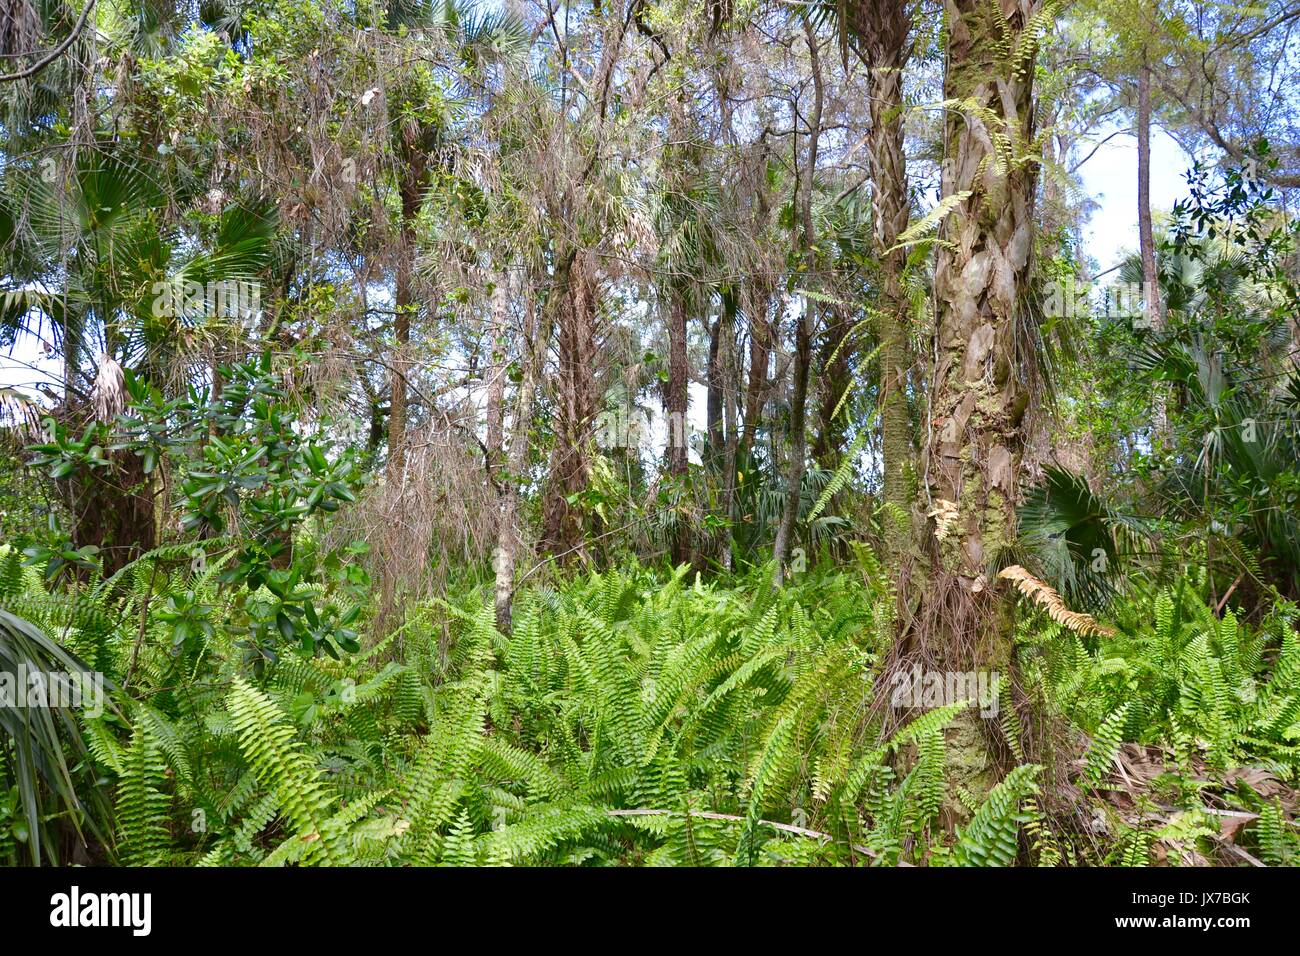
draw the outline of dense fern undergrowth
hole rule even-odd
[[[1300,645],[1293,606],[1284,603],[1250,626],[1206,603],[1195,576],[1133,593],[1112,609],[1113,636],[1076,632],[1023,601],[1018,609],[1016,674],[997,689],[998,708],[973,699],[892,708],[888,672],[895,597],[870,550],[860,544],[848,566],[811,571],[778,590],[761,571],[711,583],[632,566],[520,591],[509,637],[495,629],[490,597],[476,591],[409,609],[406,618],[340,658],[286,654],[258,668],[221,627],[177,630],[176,619],[148,602],[158,591],[189,595],[189,613],[206,605],[221,563],[200,570],[161,551],[130,566],[111,586],[84,583],[71,595],[48,590],[14,550],[0,554],[0,605],[106,676],[111,688],[102,715],[80,713],[61,731],[67,767],[40,766],[42,806],[25,805],[19,777],[31,755],[0,748],[0,864],[44,861],[160,865],[999,865],[1294,864],[1300,857],[1295,817],[1300,768]],[[979,801],[945,781],[945,731],[969,707],[1001,742],[1009,760],[997,786]],[[62,771],[70,786],[62,801],[48,780]]]

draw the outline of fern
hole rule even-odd
[[[953,861],[960,866],[1010,866],[1015,860],[1018,853],[1018,837],[1021,826],[1033,819],[1033,813],[1024,805],[1027,799],[1038,792],[1036,778],[1042,767],[1032,764],[1017,766],[991,791],[977,810],[968,826],[960,831],[958,840],[952,850]]]
[[[288,840],[301,843],[301,861],[346,864],[352,860],[351,852],[332,816],[333,797],[321,782],[319,771],[305,755],[284,715],[265,694],[252,687],[241,678],[235,678],[227,702],[241,749],[257,777],[273,796],[280,811],[291,825],[293,834]]]
[[[135,866],[159,865],[167,861],[170,839],[166,824],[170,801],[163,791],[165,766],[159,749],[152,733],[144,721],[138,721],[132,733],[130,743],[122,757],[122,770],[117,787],[116,816],[118,831],[118,857],[124,865]]]

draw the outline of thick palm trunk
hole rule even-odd
[[[985,0],[946,0],[949,40],[945,98],[970,101],[979,108],[949,112],[942,189],[944,197],[962,196],[943,223],[935,270],[936,333],[931,436],[926,462],[927,495],[933,521],[934,564],[909,636],[918,642],[926,665],[959,672],[998,671],[1005,687],[1012,662],[1013,637],[1008,605],[994,579],[998,562],[1015,537],[1015,510],[1022,444],[1021,423],[1030,398],[1026,373],[1035,358],[1018,332],[1032,249],[1036,165],[1027,154],[1034,133],[1032,82],[1037,50],[1024,31],[1040,0],[997,0],[1006,19],[996,17]],[[968,708],[948,732],[949,782],[976,795],[987,792],[997,780],[993,729]],[[958,800],[947,807],[950,823],[964,816]],[[1008,136],[1011,153],[995,153],[994,142]],[[996,53],[998,49],[1020,52],[1016,58]]]
[[[158,526],[155,503],[158,484],[152,477],[144,474],[141,458],[129,452],[109,452],[109,467],[70,482],[70,507],[74,522],[73,539],[78,546],[93,545],[100,549],[101,568],[104,576],[109,577],[157,545]]]

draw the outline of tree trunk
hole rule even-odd
[[[791,445],[785,504],[773,547],[775,585],[780,586],[784,583],[786,560],[799,510],[806,455],[806,405],[812,353],[813,319],[812,303],[806,297],[796,325],[794,381],[790,420]],[[824,96],[817,42],[810,23],[805,20],[805,33],[808,46],[814,91],[813,103],[809,118],[809,132],[806,163],[802,170],[795,205],[799,211],[800,231],[798,246],[806,266],[805,281],[810,280],[815,263],[812,200]]]
[[[811,360],[811,346],[813,319],[811,303],[805,302],[796,326],[795,365],[790,420],[790,459],[786,476],[787,488],[781,521],[778,527],[773,549],[774,561],[774,583],[781,587],[785,577],[784,566],[789,550],[799,509],[806,456],[806,401]]]
[[[722,462],[722,491],[721,512],[728,524],[721,532],[723,539],[720,551],[720,561],[724,570],[729,571],[735,566],[733,557],[737,467],[740,431],[738,398],[741,390],[741,373],[735,333],[735,301],[733,297],[731,308],[725,311],[726,320],[721,337],[723,388],[723,416],[725,423],[725,443]]]
[[[811,456],[822,469],[834,470],[840,466],[845,437],[845,410],[848,405],[846,396],[852,385],[852,372],[851,361],[854,351],[854,322],[837,307],[829,307],[834,320],[826,330],[819,351],[818,364],[821,382],[816,433]]]
[[[492,277],[493,289],[491,300],[492,315],[489,336],[489,354],[485,371],[487,375],[485,465],[490,481],[495,488],[501,488],[501,477],[499,473],[504,462],[504,401],[506,373],[508,362],[504,344],[508,327],[508,275],[504,272],[496,272]]]
[[[904,0],[877,0],[859,5],[855,33],[862,38],[869,74],[871,129],[869,145],[873,194],[873,251],[879,267],[879,398],[883,467],[883,522],[886,552],[895,559],[905,550],[910,529],[909,515],[914,491],[915,450],[906,390],[912,359],[909,346],[909,303],[904,290],[905,250],[895,248],[908,223],[909,211],[904,145],[902,80],[910,54],[909,37],[910,17]]]
[[[689,367],[687,349],[687,309],[685,295],[679,290],[672,293],[668,326],[669,338],[669,363],[664,406],[668,421],[668,435],[666,453],[667,472],[677,477],[684,477],[688,469],[688,444],[686,438],[687,412],[689,400]]]
[[[94,545],[100,549],[101,570],[104,577],[109,577],[156,546],[158,527],[155,512],[156,482],[143,472],[143,459],[128,451],[108,451],[108,467],[75,478],[69,483],[70,507],[73,520],[72,539],[77,546]]]
[[[507,472],[499,481],[499,507],[496,545],[494,555],[495,597],[495,618],[497,629],[503,634],[509,635],[512,627],[512,607],[515,574],[521,537],[517,527],[519,507],[519,480],[528,467],[530,431],[536,391],[550,336],[549,326],[542,335],[537,334],[537,316],[529,300],[525,303],[526,325],[524,337],[526,353],[522,379],[519,389],[508,453]]]
[[[1138,73],[1138,102],[1136,124],[1138,147],[1138,212],[1140,253],[1143,276],[1143,301],[1146,322],[1152,330],[1160,331],[1164,325],[1163,306],[1159,284],[1150,198],[1151,155],[1150,138],[1152,119],[1151,92],[1151,72],[1145,57]],[[1153,393],[1153,425],[1157,437],[1163,438],[1167,432],[1167,391],[1158,383]]]
[[[749,340],[749,368],[745,396],[743,419],[743,433],[740,443],[740,459],[747,460],[756,438],[768,383],[772,336],[771,327],[767,317],[771,294],[768,283],[756,279],[750,290],[750,306],[748,312]]]
[[[716,471],[723,452],[724,438],[724,411],[725,395],[723,345],[724,329],[729,327],[733,300],[729,293],[724,293],[720,309],[710,328],[710,343],[707,370],[707,406],[706,410],[707,438],[704,460],[709,469]]]
[[[596,289],[592,265],[586,252],[575,252],[567,255],[557,266],[554,293],[558,330],[557,414],[555,442],[550,462],[548,483],[543,505],[543,546],[562,563],[585,559],[582,510],[568,499],[586,490],[590,476],[589,443],[596,405],[594,370],[595,351]]]
[[[942,196],[962,196],[942,224],[935,269],[936,334],[931,436],[926,459],[926,490],[932,518],[933,561],[930,578],[905,638],[918,644],[924,665],[954,672],[996,671],[1006,687],[1014,650],[1009,603],[995,596],[996,570],[1015,538],[1015,511],[1022,442],[1021,423],[1030,398],[1034,353],[1020,327],[1032,247],[1036,164],[1029,153],[1034,131],[1032,81],[1038,46],[1024,31],[1040,0],[997,0],[1006,19],[995,16],[985,0],[946,0],[949,41],[945,99],[974,101],[979,110],[950,111],[946,120]],[[953,793],[961,786],[978,798],[992,787],[999,776],[994,730],[968,709],[949,727],[948,777]],[[966,816],[956,797],[948,801],[945,816],[950,827]],[[1010,153],[994,151],[1001,136],[1010,139]],[[998,49],[1022,51],[1018,61],[997,53]]]
[[[509,320],[508,305],[508,275],[502,271],[493,275],[493,290],[491,298],[492,316],[490,330],[489,354],[487,368],[487,418],[486,443],[489,469],[499,467],[504,438],[504,400],[506,371],[508,366],[508,356],[505,352],[505,343]]]
[[[675,285],[672,291],[668,325],[669,339],[669,363],[664,404],[667,420],[666,472],[675,480],[678,495],[684,501],[686,493],[685,484],[688,471],[687,412],[689,400],[689,364],[687,350],[687,305],[685,293]],[[690,561],[690,532],[685,508],[679,507],[675,516],[671,556],[674,565]]]
[[[419,186],[408,177],[401,188],[402,220],[395,272],[395,296],[394,335],[396,345],[390,372],[389,445],[389,475],[392,480],[401,482],[405,464],[407,420],[407,380],[408,374],[411,315],[414,310],[412,288],[413,261],[416,247],[414,222],[419,208]]]

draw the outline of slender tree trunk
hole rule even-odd
[[[668,373],[663,396],[663,406],[667,421],[667,437],[664,467],[677,502],[672,524],[672,539],[669,545],[671,559],[676,566],[690,560],[692,530],[690,526],[689,494],[686,480],[689,469],[689,448],[687,440],[687,417],[690,377],[688,350],[689,311],[696,296],[694,283],[689,279],[670,272],[664,281],[662,294],[667,306],[666,322],[669,348]],[[666,203],[673,217],[688,217],[693,214],[684,206],[695,164],[692,131],[688,122],[687,93],[680,85],[670,107],[668,119],[669,139],[664,152]]]
[[[886,550],[895,559],[907,548],[910,525],[908,518],[914,492],[915,449],[906,391],[912,359],[909,343],[909,305],[904,288],[905,250],[895,248],[908,223],[909,211],[903,125],[903,72],[909,58],[910,17],[904,0],[875,0],[859,5],[855,31],[863,40],[869,72],[871,130],[869,144],[873,194],[873,248],[880,272],[878,329],[881,348],[878,364],[883,468],[884,529]]]
[[[674,282],[668,319],[669,345],[669,364],[664,405],[667,418],[666,472],[676,481],[679,496],[686,496],[685,482],[688,472],[687,413],[689,400],[689,363],[687,349],[687,303],[685,293]],[[690,561],[690,532],[685,508],[678,508],[670,554],[675,565]]]
[[[806,455],[806,405],[811,362],[814,319],[812,303],[806,297],[796,325],[794,379],[790,421],[791,443],[790,460],[786,478],[787,483],[786,500],[774,544],[774,583],[780,587],[784,582],[786,562],[799,510]],[[806,163],[801,173],[796,206],[799,210],[800,228],[799,249],[808,268],[804,279],[810,279],[814,262],[814,228],[811,209],[824,97],[817,42],[810,23],[805,22],[805,31],[809,52],[814,91],[813,102],[809,118],[809,132]]]
[[[740,433],[739,422],[739,398],[741,387],[741,373],[735,333],[735,310],[733,297],[732,308],[726,311],[727,320],[721,338],[722,363],[725,431],[725,445],[723,453],[721,511],[729,525],[721,531],[724,538],[720,553],[720,560],[724,570],[730,571],[734,564],[734,532],[738,450]]]
[[[506,467],[507,473],[499,479],[499,508],[496,545],[494,555],[495,595],[495,618],[497,629],[508,636],[512,627],[512,606],[515,575],[521,538],[518,527],[519,499],[519,483],[528,465],[530,435],[536,391],[550,336],[549,327],[539,336],[535,311],[530,300],[525,303],[526,314],[524,339],[526,352],[523,373],[513,419]]]
[[[392,480],[401,481],[405,465],[407,436],[407,387],[411,317],[414,308],[412,289],[413,260],[416,247],[414,225],[419,206],[419,186],[408,178],[402,188],[402,220],[395,274],[395,298],[394,335],[396,346],[391,366],[389,424],[389,475]]]
[[[710,327],[710,341],[707,371],[706,446],[704,458],[709,468],[715,471],[721,459],[724,441],[724,410],[725,394],[723,344],[724,326],[729,323],[728,311],[732,300],[724,293],[723,300],[717,316]]]
[[[757,280],[750,290],[750,307],[748,313],[749,341],[749,367],[743,414],[744,425],[740,445],[740,456],[742,460],[747,459],[756,439],[766,392],[768,387],[772,337],[772,329],[767,317],[771,294],[768,282]]]
[[[845,411],[848,406],[847,393],[852,385],[851,361],[854,351],[854,322],[837,307],[828,307],[828,311],[834,318],[825,331],[818,353],[821,385],[819,393],[816,434],[812,450],[812,457],[823,469],[834,470],[840,465],[845,437]]]
[[[689,400],[689,366],[687,350],[687,308],[685,295],[680,291],[673,291],[671,298],[668,326],[669,338],[669,364],[664,405],[668,420],[668,435],[666,459],[668,473],[680,478],[686,475],[688,468],[688,445],[686,439],[686,419]]]
[[[1138,73],[1138,102],[1136,124],[1138,147],[1138,211],[1140,254],[1143,274],[1143,302],[1147,321],[1152,329],[1158,331],[1164,327],[1163,306],[1159,284],[1150,198],[1151,154],[1150,138],[1152,121],[1151,86],[1151,72],[1145,57]],[[1167,432],[1167,391],[1158,384],[1153,393],[1153,424],[1156,435],[1162,439]]]
[[[945,99],[974,101],[980,110],[951,111],[946,119],[942,196],[963,196],[942,224],[935,271],[936,359],[932,389],[932,432],[926,460],[926,490],[931,513],[932,573],[905,638],[918,642],[925,666],[957,672],[997,671],[1006,687],[1013,660],[1012,606],[994,575],[1015,539],[1015,510],[1022,443],[1022,420],[1031,396],[1033,352],[1020,330],[1033,241],[1036,164],[1028,153],[1034,132],[1032,80],[1037,56],[1036,44],[1023,31],[1041,0],[999,0],[1003,17],[997,17],[985,0],[945,0],[949,35]],[[951,726],[948,733],[948,778],[955,794],[959,786],[979,798],[999,778],[995,732],[969,708]],[[966,815],[955,796],[947,804],[945,818],[951,827]],[[1011,154],[994,152],[1003,136],[1011,141]],[[1019,62],[999,55],[998,50],[1023,50]]]
[[[811,344],[813,321],[811,304],[806,302],[796,324],[796,336],[794,378],[790,418],[790,460],[786,476],[787,490],[781,519],[774,543],[774,583],[779,586],[785,582],[784,566],[790,547],[799,510],[806,455],[806,402],[811,361]]]
[[[504,345],[509,322],[508,274],[499,270],[493,276],[493,290],[491,298],[492,316],[490,330],[489,356],[486,365],[487,382],[486,409],[486,456],[485,467],[494,486],[499,488],[501,479],[499,472],[504,462],[504,401],[506,372],[508,361]]]
[[[503,450],[505,374],[509,362],[504,345],[509,322],[508,275],[504,272],[497,272],[493,277],[493,290],[491,298],[492,313],[488,362],[486,442],[489,468],[498,467]]]

